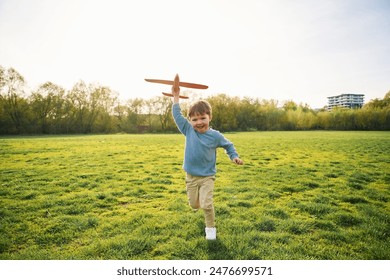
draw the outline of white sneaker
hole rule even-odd
[[[216,240],[216,228],[214,227],[210,228],[206,227],[205,230],[206,236],[206,240]]]

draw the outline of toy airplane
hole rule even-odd
[[[198,89],[206,89],[209,87],[206,85],[199,84],[184,82],[180,82],[178,73],[176,75],[173,81],[169,80],[149,79],[145,79],[145,81],[155,83],[159,83],[168,85],[172,85],[175,89],[178,89],[180,86],[183,87]],[[168,96],[172,97],[173,95],[170,93],[161,92],[166,96]],[[179,95],[180,98],[186,99],[190,98],[187,96]]]

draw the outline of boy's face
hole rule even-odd
[[[197,132],[201,133],[205,133],[209,128],[209,124],[211,120],[211,117],[207,114],[196,114],[192,116],[190,116],[190,122],[193,127]]]

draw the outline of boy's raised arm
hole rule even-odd
[[[173,101],[172,114],[175,122],[180,132],[185,135],[187,134],[187,130],[189,129],[190,125],[188,121],[182,114],[180,108],[179,102],[180,88],[177,83],[172,86],[172,87],[171,91],[173,96]],[[175,80],[178,80],[178,78],[175,77]]]

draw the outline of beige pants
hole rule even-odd
[[[215,227],[215,216],[213,204],[213,192],[214,186],[215,176],[211,176],[203,177],[193,176],[187,173],[186,176],[186,187],[189,204],[193,209],[199,209],[199,208],[203,209],[205,218],[206,227]]]

